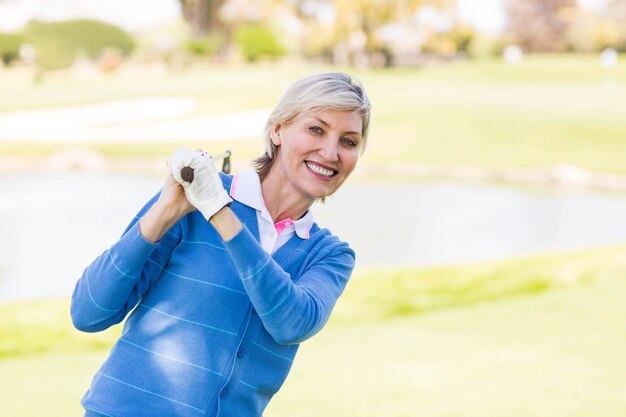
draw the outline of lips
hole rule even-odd
[[[305,164],[308,170],[316,174],[324,177],[329,178],[337,174],[337,171],[324,167],[310,161],[305,161]]]

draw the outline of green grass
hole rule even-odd
[[[457,267],[436,267],[419,270],[373,270],[359,272],[351,281],[337,308],[331,322],[338,324],[360,324],[431,312],[439,310],[525,295],[531,295],[553,289],[572,287],[624,274],[626,270],[626,248],[618,246],[593,251],[553,254]]]
[[[92,334],[80,333],[73,328],[69,313],[69,300],[45,300],[30,302],[15,302],[0,304],[0,360],[11,358],[33,356],[59,353],[64,354],[91,351],[97,351],[108,350],[117,336],[120,336],[120,325],[100,333]]]
[[[478,60],[418,69],[357,70],[340,68],[355,73],[364,81],[374,106],[370,146],[364,157],[364,163],[423,162],[442,164],[473,164],[491,166],[545,167],[560,163],[571,163],[591,170],[626,174],[623,158],[626,152],[626,73],[622,65],[611,71],[602,69],[596,56],[574,55],[529,56],[520,65],[508,65],[498,60]],[[0,101],[0,111],[95,102],[116,99],[163,95],[195,97],[199,104],[196,115],[211,114],[271,107],[292,81],[307,73],[338,69],[325,66],[283,64],[237,65],[216,65],[195,67],[182,71],[166,73],[131,68],[109,77],[93,79],[55,75],[42,84],[31,84],[28,78],[11,73],[0,79],[0,88],[9,100]],[[172,145],[115,143],[104,145],[86,145],[110,156],[164,156],[170,153]],[[14,143],[3,143],[0,155],[39,153],[47,154],[74,145],[63,143],[45,145]],[[242,158],[249,159],[261,150],[260,137],[258,143],[250,141],[231,141],[225,146],[234,147]],[[222,148],[222,143],[203,145]]]
[[[626,290],[626,246],[454,267],[391,271],[359,271],[350,283],[325,330],[303,345],[288,381],[264,414],[269,417],[314,416],[412,417],[416,415],[476,417],[557,415],[561,417],[622,416],[626,410],[626,364],[622,355],[626,348],[626,333],[621,323],[626,311],[623,295]],[[72,329],[66,300],[0,304],[0,400],[5,414],[14,417],[35,417],[44,413],[57,416],[80,415],[79,400],[119,332],[119,326],[100,334],[82,334]]]
[[[626,331],[622,323],[626,308],[623,298],[626,282],[622,277],[572,288],[436,311],[429,314],[405,316],[391,321],[375,321],[354,326],[331,326],[302,346],[289,378],[264,415],[268,417],[314,416],[409,417],[419,416],[440,417],[534,417],[539,416],[584,417],[592,416],[621,417],[626,413],[626,362],[623,358],[626,347]]]

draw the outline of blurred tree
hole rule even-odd
[[[302,24],[289,0],[227,0],[220,11],[220,15],[222,27],[220,33],[224,36],[229,47],[225,51],[229,53],[236,52],[249,62],[267,59],[274,59],[284,56],[290,51],[297,49],[299,38],[298,30]]]
[[[525,50],[535,52],[547,52],[564,51],[567,47],[567,34],[569,27],[573,20],[577,9],[577,0],[505,0],[504,5],[507,18],[507,25],[506,30],[509,36]]]
[[[615,44],[611,45],[622,52],[626,52],[626,0],[608,0],[606,11],[607,18],[611,21],[612,25],[615,29],[616,35]]]
[[[238,28],[235,34],[235,40],[244,59],[248,62],[254,62],[264,58],[270,58],[268,59],[278,58],[285,55],[287,51],[280,43],[277,37],[269,27],[256,23],[249,23]]]
[[[228,0],[180,0],[182,14],[184,18],[190,25],[192,36],[196,37],[200,37],[219,30],[221,25],[220,16],[220,11],[222,7]]]
[[[472,42],[476,35],[474,29],[466,25],[461,24],[457,24],[448,31],[432,33],[422,46],[422,53],[451,58],[460,54],[467,56],[471,55],[470,47]]]
[[[337,14],[337,20],[336,25],[339,39],[348,39],[353,33],[358,31],[365,35],[366,43],[366,47],[370,49],[378,47],[376,39],[375,31],[383,25],[394,22],[404,22],[413,17],[418,9],[423,6],[441,7],[453,7],[457,1],[450,0],[335,0],[333,2],[336,8]]]
[[[18,60],[20,55],[20,49],[25,40],[23,36],[19,34],[9,34],[0,32],[0,60],[5,66],[9,66],[13,62]]]
[[[416,28],[416,12],[423,6],[453,11],[457,0],[180,0],[183,14],[190,26],[193,37],[202,38],[219,32],[227,45],[233,42],[240,44],[241,39],[252,40],[249,36],[239,36],[239,42],[234,35],[242,27],[264,27],[277,36],[281,35],[285,38],[283,43],[290,50],[300,50],[309,56],[323,56],[344,63],[348,62],[370,64],[374,62],[389,62],[392,58],[387,44],[379,38],[379,30],[389,24],[403,24]],[[335,59],[343,55],[346,59]],[[266,45],[271,49],[269,40]],[[419,53],[418,47],[414,53]]]
[[[216,32],[205,36],[191,38],[186,40],[183,46],[186,52],[197,57],[210,57],[216,55],[223,46],[224,42],[223,36]]]
[[[612,48],[622,52],[626,52],[626,0],[602,0],[593,8],[581,8],[576,14],[576,18],[569,29],[569,40],[570,48],[576,51],[587,52],[598,52],[608,48]]]
[[[390,52],[385,44],[378,37],[379,30],[386,25],[392,24],[408,24],[414,20],[417,11],[424,6],[428,6],[438,9],[453,10],[457,0],[286,0],[291,4],[295,6],[298,11],[298,16],[309,20],[310,35],[308,40],[311,44],[309,49],[312,53],[333,56],[340,61],[350,61],[358,63],[383,59],[387,61],[391,59]],[[320,20],[329,20],[332,16],[332,27],[327,23],[321,25]],[[320,18],[320,11],[325,11],[324,15]]]
[[[107,56],[106,60],[111,62],[114,54],[113,49],[117,49],[118,59],[130,54],[135,49],[135,40],[129,33],[114,25],[101,21],[89,19],[74,19],[55,22],[30,21],[23,31],[26,42],[32,44],[36,52],[35,57],[35,64],[42,70],[53,70],[71,67],[77,58],[82,55],[92,60],[97,60],[105,51]]]

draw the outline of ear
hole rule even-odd
[[[281,139],[280,135],[281,125],[274,125],[271,130],[270,133],[270,137],[272,141],[272,142],[275,146],[279,146],[281,143]]]

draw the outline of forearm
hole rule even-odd
[[[341,249],[339,244],[328,246],[322,253],[337,252],[336,255],[321,256],[320,251],[315,251],[319,257],[315,256],[306,272],[302,276],[294,277],[288,273],[268,254],[260,246],[247,229],[243,229],[230,240],[225,242],[226,248],[238,271],[246,292],[262,320],[266,329],[279,344],[299,343],[319,331],[326,322],[337,300],[348,280],[354,264],[354,255],[350,249]]]
[[[156,247],[142,238],[137,228],[131,228],[119,241],[97,258],[88,266],[77,284],[72,297],[71,313],[73,322],[78,329],[85,331],[97,331],[119,322],[138,300],[141,291],[138,285],[145,262]]]
[[[149,242],[154,243],[158,242],[186,213],[186,211],[180,209],[157,201],[145,214],[139,221],[139,228],[142,237]]]
[[[210,222],[224,241],[227,242],[236,236],[241,230],[243,226],[240,220],[228,206],[225,206],[210,218]]]
[[[177,224],[173,227],[168,224],[178,217],[163,211],[163,206],[159,206],[160,193],[143,207],[125,231],[120,239],[87,267],[77,284],[72,297],[71,316],[76,327],[85,331],[99,331],[122,320],[133,307],[155,279],[159,277],[173,250],[180,242],[182,232]]]

